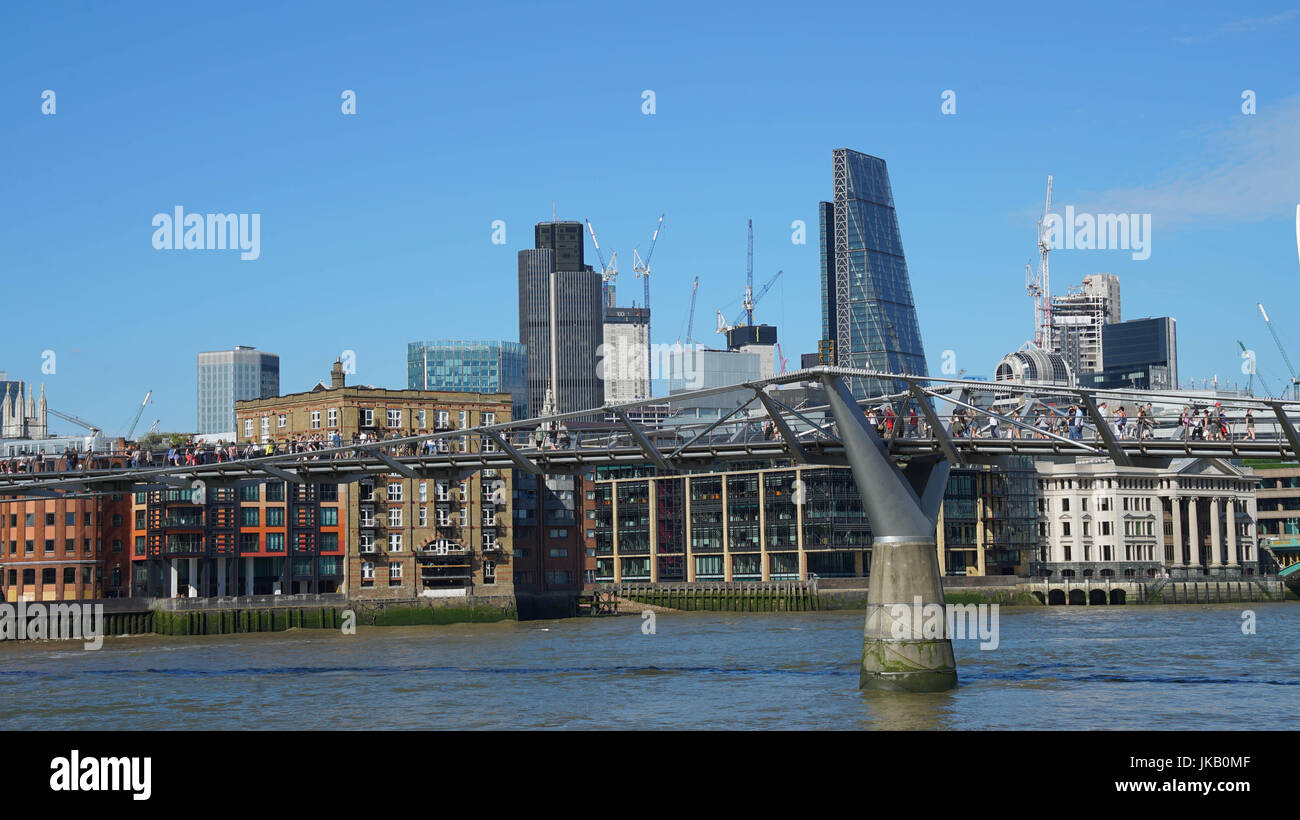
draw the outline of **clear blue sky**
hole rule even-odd
[[[1035,258],[1035,223],[1048,173],[1055,174],[1055,203],[1093,212],[1152,212],[1152,257],[1135,262],[1126,251],[1059,251],[1052,256],[1055,290],[1102,270],[1121,276],[1125,317],[1176,316],[1183,377],[1242,380],[1237,338],[1258,351],[1259,368],[1276,386],[1285,369],[1254,304],[1262,300],[1300,362],[1294,210],[1300,195],[1300,13],[1286,6],[1196,3],[1057,5],[887,4],[529,3],[413,4],[40,4],[0,11],[0,268],[3,275],[0,371],[46,385],[51,405],[121,433],[148,388],[155,397],[141,424],[188,430],[195,426],[195,353],[244,343],[281,354],[283,391],[309,389],[343,349],[356,350],[359,382],[403,386],[406,342],[429,337],[517,339],[516,251],[531,245],[532,223],[551,217],[593,220],[604,248],[620,252],[620,303],[640,297],[630,251],[645,247],[660,211],[668,215],[653,263],[654,340],[671,342],[682,332],[692,276],[701,276],[695,335],[711,339],[716,310],[737,313],[744,280],[746,218],[754,219],[756,281],[786,271],[757,311],[758,320],[778,324],[787,357],[814,350],[820,332],[816,203],[831,196],[831,149],[846,146],[887,159],[927,355],[935,374],[947,349],[970,374],[985,374],[1033,330],[1022,269]],[[179,204],[189,212],[261,213],[261,259],[242,262],[236,252],[154,250],[152,217]],[[357,115],[340,113],[342,90],[356,90]],[[807,222],[808,244],[791,244],[791,222]],[[491,222],[507,222],[507,245],[491,244]],[[56,91],[56,115],[41,115],[42,90]],[[941,93],[957,92],[957,114],[941,115]],[[1257,93],[1257,115],[1241,113],[1243,89]],[[56,373],[41,374],[42,351],[56,351]],[[656,92],[656,114],[641,114],[644,89]]]

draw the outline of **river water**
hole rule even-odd
[[[1300,688],[1300,605],[1253,604],[1255,635],[1242,634],[1244,605],[1010,608],[1000,610],[998,649],[982,651],[977,640],[955,640],[961,685],[949,693],[918,695],[863,693],[857,689],[863,612],[658,614],[652,635],[636,616],[402,628],[359,627],[353,636],[322,630],[193,638],[150,636],[108,638],[99,651],[83,651],[77,643],[0,643],[0,729],[27,729],[1228,729],[1283,728],[1291,725]]]

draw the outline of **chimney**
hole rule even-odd
[[[345,376],[341,360],[336,359],[331,370],[331,389],[343,388],[345,384]]]

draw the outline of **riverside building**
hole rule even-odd
[[[382,473],[337,489],[338,529],[344,564],[338,587],[354,598],[414,599],[420,596],[459,597],[477,593],[513,596],[510,532],[511,471],[484,470],[468,476],[420,479]],[[511,394],[387,389],[345,385],[341,364],[335,361],[329,387],[319,384],[311,390],[270,399],[240,402],[237,407],[239,443],[261,443],[267,435],[279,442],[316,436],[328,447],[336,437],[345,445],[364,435],[370,440],[401,437],[501,423],[511,419]],[[434,450],[441,453],[490,451],[497,445],[490,439],[469,433],[435,440]]]
[[[589,557],[589,583],[801,580],[811,578],[865,578],[870,571],[871,529],[849,468],[798,466],[749,467],[739,464],[729,470],[660,476],[647,466],[599,467],[587,485],[586,535]],[[1032,465],[1020,458],[1009,467],[953,470],[937,528],[937,543],[944,572],[951,575],[1012,575],[1025,566],[1034,544],[1035,490]]]
[[[1233,579],[1258,575],[1256,491],[1261,481],[1251,468],[1236,467],[1220,460],[1177,459],[1166,469],[1117,466],[1110,462],[1036,463],[1040,497],[1038,503],[1038,550],[1030,569],[1033,575],[1052,578],[1113,578],[1118,580],[1169,576],[1176,579],[1197,580],[1206,578]]]
[[[0,599],[10,603],[81,600],[124,596],[128,594],[128,551],[130,500],[125,494],[116,493],[87,497],[0,499]]]

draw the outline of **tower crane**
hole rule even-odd
[[[699,283],[699,277],[695,276],[693,283],[691,293],[690,305],[688,311],[685,336],[685,343],[689,345],[693,343],[693,323],[697,298],[697,294]]]
[[[1297,386],[1300,385],[1300,378],[1297,378],[1296,372],[1262,303],[1257,303],[1260,312],[1284,361],[1291,378],[1293,398],[1297,395]]]
[[[634,264],[633,268],[637,278],[644,278],[644,307],[648,310],[650,306],[650,260],[656,245],[658,236],[664,220],[664,216],[662,212],[654,231],[648,251],[643,260],[634,247],[633,254]]]
[[[1043,215],[1038,221],[1038,246],[1040,258],[1038,273],[1034,273],[1030,265],[1026,264],[1026,289],[1033,299],[1035,311],[1034,345],[1042,350],[1051,345],[1051,304],[1049,258],[1051,239],[1044,225],[1051,211],[1053,179],[1049,174]]]
[[[592,224],[588,218],[585,223],[591,236],[601,267],[600,275],[602,279],[604,303],[606,307],[615,307],[615,280],[618,274],[617,265],[617,251],[613,252],[607,264],[600,247]]]
[[[147,405],[151,397],[151,389],[146,394],[135,414],[131,423],[125,435],[126,440],[130,440],[142,415],[144,409]]]
[[[725,317],[721,311],[717,311],[717,332],[723,334],[746,323],[747,318],[752,323],[753,309],[772,287],[782,274],[784,270],[778,270],[763,286],[756,295],[750,296],[751,288],[747,287],[747,292],[742,312],[736,316],[735,320],[729,324],[725,321]]]

